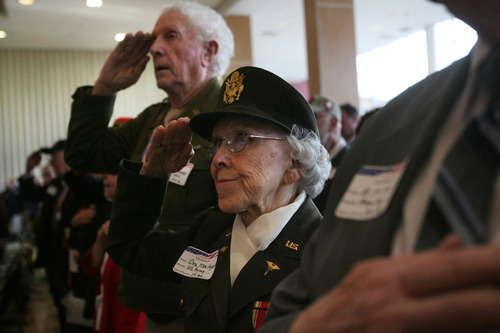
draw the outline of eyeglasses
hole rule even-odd
[[[238,131],[233,131],[224,138],[218,138],[216,137],[212,138],[212,144],[210,148],[210,153],[213,157],[220,147],[223,141],[225,143],[227,150],[233,153],[237,153],[242,151],[246,146],[249,140],[257,139],[280,140],[284,140],[284,138],[280,137],[265,136],[248,134]]]

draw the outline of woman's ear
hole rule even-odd
[[[283,180],[285,184],[292,184],[298,181],[302,176],[300,165],[297,160],[292,160],[292,164],[291,165],[286,171]]]
[[[209,67],[218,51],[218,43],[214,40],[210,40],[206,45],[205,49],[205,53],[203,54],[202,61],[203,66],[208,67]]]

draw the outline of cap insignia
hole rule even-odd
[[[223,98],[223,102],[230,104],[238,100],[244,88],[243,81],[246,75],[240,74],[237,70],[225,81],[226,89]]]

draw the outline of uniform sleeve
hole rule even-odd
[[[104,187],[102,179],[95,179],[91,174],[87,173],[80,174],[75,172],[72,170],[63,176],[65,182],[75,194],[79,200],[86,204],[89,203],[100,203],[105,200],[103,190],[104,192]]]
[[[46,186],[41,186],[36,184],[33,176],[25,177],[21,177],[18,178],[20,193],[24,199],[38,202],[43,200],[44,193],[46,192],[47,188]]]
[[[266,333],[287,332],[297,315],[312,302],[312,298],[310,294],[311,272],[310,266],[313,261],[315,245],[318,237],[317,230],[309,240],[303,254],[300,267],[277,285],[272,294],[269,308],[266,314],[263,324],[259,330],[259,333]]]
[[[120,167],[117,188],[115,195],[109,231],[107,241],[107,251],[113,261],[123,268],[131,272],[145,277],[173,281],[177,281],[179,277],[172,269],[174,265],[186,247],[187,241],[186,232],[158,231],[155,227],[160,214],[167,183],[167,179],[149,177],[138,174],[141,164],[124,160]]]
[[[137,144],[138,138],[144,125],[142,117],[134,118],[118,128],[112,128],[108,127],[112,114],[115,100],[115,96],[98,96],[90,94],[92,87],[79,87],[72,96],[73,100],[70,121],[69,120],[65,157],[66,163],[73,169],[78,171],[95,173],[116,174],[121,160],[125,158],[129,158]]]

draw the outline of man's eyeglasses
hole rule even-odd
[[[222,143],[224,142],[228,151],[232,153],[237,153],[242,151],[246,146],[249,140],[256,139],[281,140],[285,139],[281,137],[276,137],[268,136],[247,134],[243,132],[237,131],[233,131],[224,138],[218,138],[216,137],[212,138],[212,144],[209,150],[212,158],[218,150]]]

